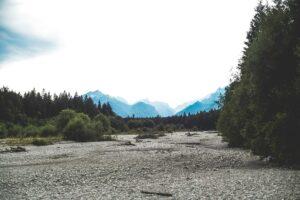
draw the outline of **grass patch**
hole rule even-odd
[[[37,144],[42,144],[46,145],[55,143],[63,140],[63,137],[61,136],[54,136],[52,137],[13,137],[2,139],[0,139],[0,143],[9,146],[16,146],[21,145],[19,146],[32,145],[32,144],[35,145],[42,146]]]
[[[63,137],[64,136],[50,136],[48,137],[12,137],[0,139],[0,144],[6,146],[24,146],[29,145],[42,146],[54,144],[54,143],[65,140]],[[102,136],[97,138],[95,141],[114,141],[116,140],[116,136],[108,135],[104,135]]]

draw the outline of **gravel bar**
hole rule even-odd
[[[226,144],[216,132],[196,132],[189,137],[183,132],[176,132],[157,139],[145,139],[137,142],[134,135],[119,135],[117,141],[80,143],[62,142],[47,146],[26,146],[26,152],[0,153],[0,199],[111,199],[251,199],[300,199],[300,170],[273,166],[253,155],[249,151],[228,148]]]

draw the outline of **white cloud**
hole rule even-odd
[[[10,18],[9,26],[24,33],[29,32],[35,36],[54,40],[58,46],[56,50],[42,55],[12,62],[6,62],[0,71],[0,85],[5,85],[19,91],[29,90],[34,87],[38,89],[44,88],[53,92],[65,90],[82,93],[90,90],[99,89],[106,93],[124,97],[131,102],[139,99],[146,98],[165,101],[173,105],[201,97],[211,92],[220,86],[225,86],[229,81],[231,68],[236,66],[241,55],[243,44],[257,1],[253,0],[219,0],[214,1],[200,0],[196,1],[156,0],[147,1],[141,0],[130,1],[114,0],[107,1],[91,0],[14,0],[6,14]]]

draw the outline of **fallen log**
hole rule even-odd
[[[7,148],[3,150],[0,149],[0,153],[7,153],[22,152],[26,152],[26,149],[24,147],[18,146],[17,147],[13,147]]]
[[[148,194],[157,195],[171,197],[172,195],[173,194],[160,192],[155,192],[142,190],[141,189],[141,193]]]

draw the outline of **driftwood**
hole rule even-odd
[[[142,142],[144,140],[137,138],[135,138],[135,141],[138,142]]]
[[[141,190],[141,193],[148,194],[158,195],[163,196],[171,197],[173,195],[169,193],[157,192],[153,192],[149,191]]]
[[[137,146],[130,141],[126,141],[122,143],[119,145],[132,146]]]
[[[7,148],[4,150],[0,150],[0,153],[7,153],[22,152],[26,152],[26,149],[24,147],[18,146],[17,147],[13,147]]]
[[[197,134],[195,133],[187,132],[185,135],[188,136],[192,136]]]

